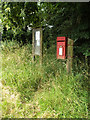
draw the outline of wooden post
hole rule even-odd
[[[67,64],[66,62],[67,66],[66,64],[67,69],[67,73],[70,73],[71,75],[72,71],[72,66],[73,54],[73,40],[72,40],[69,38],[68,37],[67,44]]]
[[[32,31],[32,60],[34,63],[35,57],[35,53],[34,55],[35,51],[34,53],[35,50],[34,45],[35,37],[34,32],[34,28]]]
[[[40,28],[40,64],[42,64],[42,61],[43,53],[42,50],[43,52],[42,47],[42,28]]]

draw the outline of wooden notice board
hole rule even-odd
[[[35,60],[35,55],[41,56],[40,57],[40,62],[42,62],[42,28],[33,28],[32,35],[32,50],[33,60]]]

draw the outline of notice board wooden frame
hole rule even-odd
[[[43,54],[42,49],[42,28],[33,28],[32,33],[32,60],[35,61],[35,56],[38,55],[40,56],[40,62],[42,65],[42,55],[43,57],[42,52]],[[35,52],[36,42],[35,44],[36,38],[35,37],[36,31],[40,31],[40,52],[41,53],[37,54]]]

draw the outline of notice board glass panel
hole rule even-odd
[[[35,32],[35,53],[36,55],[40,55],[40,31],[38,30],[36,31]]]

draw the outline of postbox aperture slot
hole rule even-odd
[[[56,42],[65,42],[65,40],[59,40]]]

